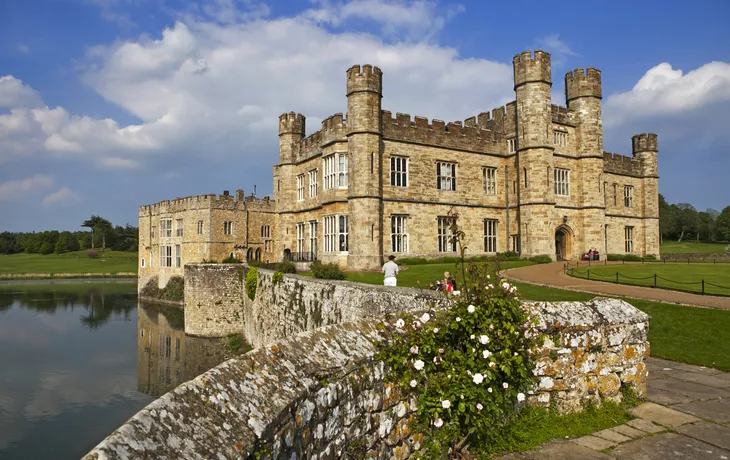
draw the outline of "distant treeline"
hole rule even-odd
[[[660,193],[659,198],[660,230],[661,237],[679,241],[691,239],[691,240],[711,242],[716,241],[730,241],[730,206],[726,206],[721,212],[710,208],[704,211],[697,211],[695,207],[688,203],[669,204]]]
[[[49,254],[54,253],[59,254],[67,252],[91,249],[109,249],[119,251],[128,251],[132,252],[138,250],[138,228],[128,224],[124,227],[118,225],[114,226],[107,220],[93,215],[92,218],[84,222],[82,226],[89,227],[89,231],[60,231],[26,232],[18,233],[6,232],[0,233],[0,254],[28,253]]]

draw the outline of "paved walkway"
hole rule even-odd
[[[570,290],[615,296],[619,296],[704,307],[730,310],[730,298],[726,297],[703,295],[646,287],[624,285],[598,281],[593,281],[572,277],[563,273],[564,262],[556,262],[548,264],[540,264],[506,270],[501,273],[508,278],[518,281]]]
[[[631,410],[636,419],[625,424],[577,439],[554,441],[528,452],[511,454],[497,460],[563,460],[594,459],[599,460],[622,459],[707,459],[730,460],[730,374],[718,370],[651,358],[647,362],[649,376],[647,402]]]

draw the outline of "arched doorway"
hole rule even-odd
[[[246,258],[247,261],[251,261],[253,258],[253,248],[251,248],[249,247],[247,251]]]
[[[572,250],[572,239],[573,233],[569,226],[561,225],[556,229],[555,236],[555,242],[556,260],[560,261],[563,260],[567,260],[571,258]]]

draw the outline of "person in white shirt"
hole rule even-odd
[[[395,256],[391,255],[388,257],[389,261],[384,264],[382,268],[382,272],[384,275],[384,286],[397,286],[397,277],[399,270],[398,265],[394,262]]]

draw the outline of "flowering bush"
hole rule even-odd
[[[535,354],[543,339],[536,329],[537,319],[518,299],[517,288],[488,273],[486,266],[473,264],[469,267],[466,293],[445,300],[445,308],[434,308],[416,315],[404,314],[387,318],[382,328],[386,338],[380,345],[377,357],[390,365],[389,381],[399,385],[404,393],[417,397],[420,427],[429,442],[424,444],[430,457],[441,458],[449,449],[456,450],[471,443],[486,442],[506,423],[516,416],[524,405],[527,391],[534,383]]]

